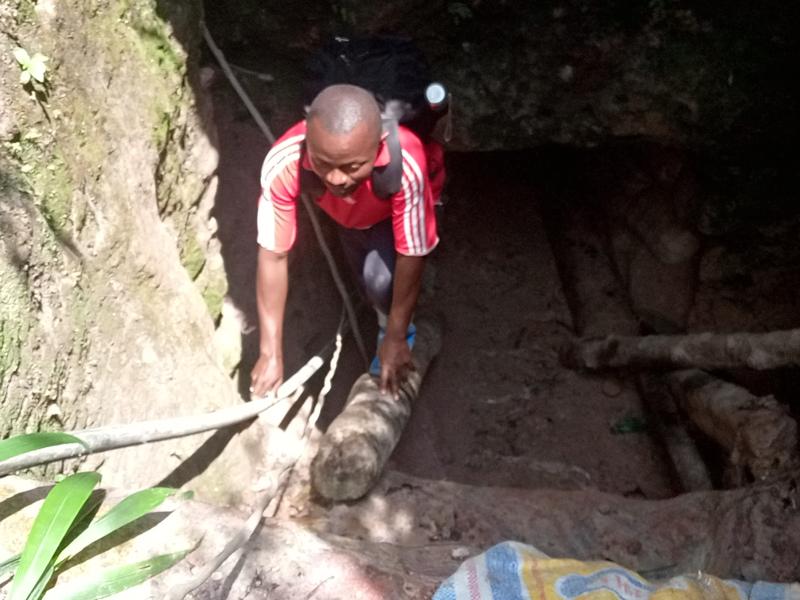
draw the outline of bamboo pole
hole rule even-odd
[[[324,363],[322,356],[314,356],[298,371],[281,385],[277,394],[202,415],[194,415],[68,432],[84,441],[85,446],[78,444],[66,444],[45,448],[14,457],[0,463],[0,476],[35,466],[110,450],[182,437],[230,426],[249,420],[295,393]]]

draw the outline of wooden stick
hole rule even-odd
[[[272,478],[266,489],[261,492],[257,498],[252,512],[240,529],[231,537],[225,546],[212,560],[205,564],[196,572],[192,573],[192,577],[178,585],[173,586],[169,592],[168,600],[182,600],[189,594],[196,589],[212,576],[232,554],[241,548],[251,539],[263,517],[264,512],[281,487],[285,484],[294,462],[286,465],[279,473]]]
[[[353,500],[364,496],[378,480],[388,459],[398,442],[411,413],[412,404],[418,396],[422,380],[429,365],[441,347],[441,326],[438,321],[420,319],[417,324],[417,340],[414,350],[414,361],[417,369],[411,372],[400,387],[398,397],[394,398],[389,394],[381,394],[378,379],[365,373],[354,384],[342,413],[335,419],[321,440],[319,449],[311,465],[311,485],[320,496],[334,501]]]
[[[602,335],[613,331],[626,334],[639,333],[640,326],[627,301],[613,268],[597,225],[603,221],[595,212],[586,208],[571,207],[569,211],[551,212],[549,227],[554,253],[578,333],[583,336]],[[669,457],[675,478],[683,491],[694,491],[712,488],[708,470],[693,440],[687,432],[670,395],[668,386],[659,375],[641,374],[635,381],[642,401],[649,409],[654,427]]]
[[[687,432],[665,375],[653,373],[642,373],[635,379],[641,396],[645,399],[652,414],[655,428],[664,445],[674,469],[674,474],[680,485],[682,491],[689,492],[712,490],[713,486],[708,469],[703,460],[694,441]]]
[[[612,335],[601,339],[585,339],[573,341],[562,355],[562,361],[570,367],[594,370],[625,367],[640,368],[697,368],[705,370],[742,368],[747,367],[758,370],[800,365],[800,329],[764,333],[744,333],[722,334],[705,333],[685,335],[623,336]]]
[[[689,369],[672,373],[667,376],[675,397],[689,417],[704,433],[729,452],[732,466],[744,468],[755,479],[765,479],[795,466],[797,459],[797,424],[786,408],[770,396],[756,397],[745,389],[696,369]]]

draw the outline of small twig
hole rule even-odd
[[[297,461],[307,452],[311,429],[318,421],[324,399],[337,367],[342,345],[342,339],[347,325],[343,311],[337,328],[336,345],[325,379],[325,384],[315,407],[312,407],[302,433],[303,447],[284,467],[274,480],[274,485],[270,485],[257,497],[253,510],[245,523],[218,554],[201,569],[199,573],[183,584],[175,587],[170,591],[169,600],[180,600],[203,584],[231,555],[242,547],[250,540],[262,518],[266,517],[270,518],[275,515]],[[270,500],[277,498],[274,508],[266,515]]]
[[[223,549],[196,574],[190,580],[172,588],[168,596],[169,600],[180,600],[203,584],[231,555],[246,544],[252,536],[261,520],[264,512],[272,499],[288,477],[292,464],[286,465],[274,480],[274,484],[265,489],[257,498],[254,504],[254,509],[244,524],[228,542]]]
[[[324,584],[335,577],[331,575],[321,581],[305,596],[304,600],[310,600]]]
[[[275,79],[273,75],[267,73],[263,73],[234,64],[230,63],[231,68],[237,71],[254,77],[262,81],[271,82]]]

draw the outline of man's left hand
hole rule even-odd
[[[391,392],[392,396],[397,398],[400,386],[410,371],[414,370],[411,351],[405,338],[394,339],[387,335],[377,352],[381,365],[381,372],[380,387],[381,393]]]

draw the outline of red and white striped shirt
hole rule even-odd
[[[434,186],[429,180],[425,149],[417,136],[401,125],[398,129],[403,159],[402,189],[389,199],[382,199],[372,193],[372,180],[368,177],[349,197],[337,197],[326,190],[317,200],[318,205],[338,223],[347,228],[366,229],[388,218],[392,217],[396,251],[403,255],[422,256],[431,252],[439,242],[433,201],[440,195],[443,177],[437,177]],[[258,244],[268,250],[276,252],[286,252],[293,246],[296,236],[296,202],[300,192],[300,160],[304,169],[312,169],[302,148],[305,140],[306,122],[302,121],[292,127],[277,140],[267,155],[261,170],[261,192],[258,209]],[[387,144],[381,141],[375,166],[382,166],[391,162]]]

